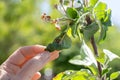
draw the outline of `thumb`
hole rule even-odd
[[[29,61],[25,63],[21,70],[20,70],[16,76],[18,76],[13,80],[31,80],[35,73],[42,69],[47,62],[48,62],[50,57],[50,53],[46,51],[37,55],[33,58],[29,60]]]

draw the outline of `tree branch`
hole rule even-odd
[[[95,41],[94,36],[91,37],[91,42],[94,52],[95,56],[98,57],[99,56],[97,48]],[[104,80],[104,78],[102,78],[102,66],[97,60],[98,72],[99,70],[99,75],[102,80]]]

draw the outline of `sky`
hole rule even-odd
[[[119,27],[120,27],[120,0],[100,0],[102,1],[106,3],[107,3],[109,9],[110,7],[112,10],[112,20],[113,24]],[[50,5],[48,3],[49,0],[44,0],[44,2],[40,5],[45,7],[41,7],[41,11],[44,12],[49,13],[50,10],[47,9],[50,9]]]

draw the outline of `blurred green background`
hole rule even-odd
[[[58,0],[16,0],[0,0],[0,64],[2,64],[9,56],[13,52],[17,49],[22,46],[34,45],[37,44],[46,45],[52,41],[59,33],[59,31],[55,29],[54,25],[48,24],[42,21],[40,17],[41,17],[41,14],[45,11],[47,14],[52,16],[52,18],[56,18],[61,16],[61,14],[54,8],[54,4],[59,2],[58,1]],[[41,71],[43,75],[41,80],[51,80],[51,77],[58,73],[63,71],[65,70],[76,69],[80,69],[80,66],[76,66],[69,63],[68,60],[72,58],[74,56],[78,54],[79,54],[79,46],[80,48],[79,42],[77,39],[73,39],[73,45],[70,49],[64,50],[60,53],[60,57],[54,61],[50,63]],[[107,36],[105,41],[98,45],[99,50],[101,50],[105,48],[108,49],[117,54],[120,56],[120,28],[116,26],[112,27],[110,27],[108,33],[107,31]],[[109,65],[114,68],[113,69],[111,72],[115,71],[120,70],[119,60],[115,60]]]

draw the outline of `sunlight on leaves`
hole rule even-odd
[[[62,80],[62,76],[65,74],[62,72],[58,74],[56,74],[58,75],[54,77],[53,80]]]
[[[110,76],[110,80],[116,79],[120,74],[120,71],[116,71],[118,72],[113,72]]]
[[[102,53],[98,56],[100,57],[96,57],[96,60],[102,64],[103,64],[103,66],[106,61],[106,55]]]
[[[86,45],[84,41],[83,42],[80,52],[80,55],[77,56],[70,60],[69,62],[73,64],[79,65],[83,65],[88,66],[94,63],[96,66],[97,64],[97,63],[93,54],[89,47]]]
[[[53,80],[80,80],[78,79],[85,80],[96,80],[96,77],[95,76],[91,76],[93,75],[88,71],[90,70],[84,69],[83,69],[79,71],[70,70],[60,73],[55,77],[54,76]]]
[[[95,4],[99,1],[97,0],[90,0],[89,3],[89,5],[93,7],[94,5],[95,7]]]
[[[108,57],[110,61],[111,61],[117,58],[120,59],[120,57],[117,55],[106,49],[103,49],[103,51]]]
[[[105,3],[101,2],[100,2],[95,6],[94,11],[94,12],[98,20],[101,20],[103,18],[104,20],[105,15],[105,11],[107,7],[107,5]]]

